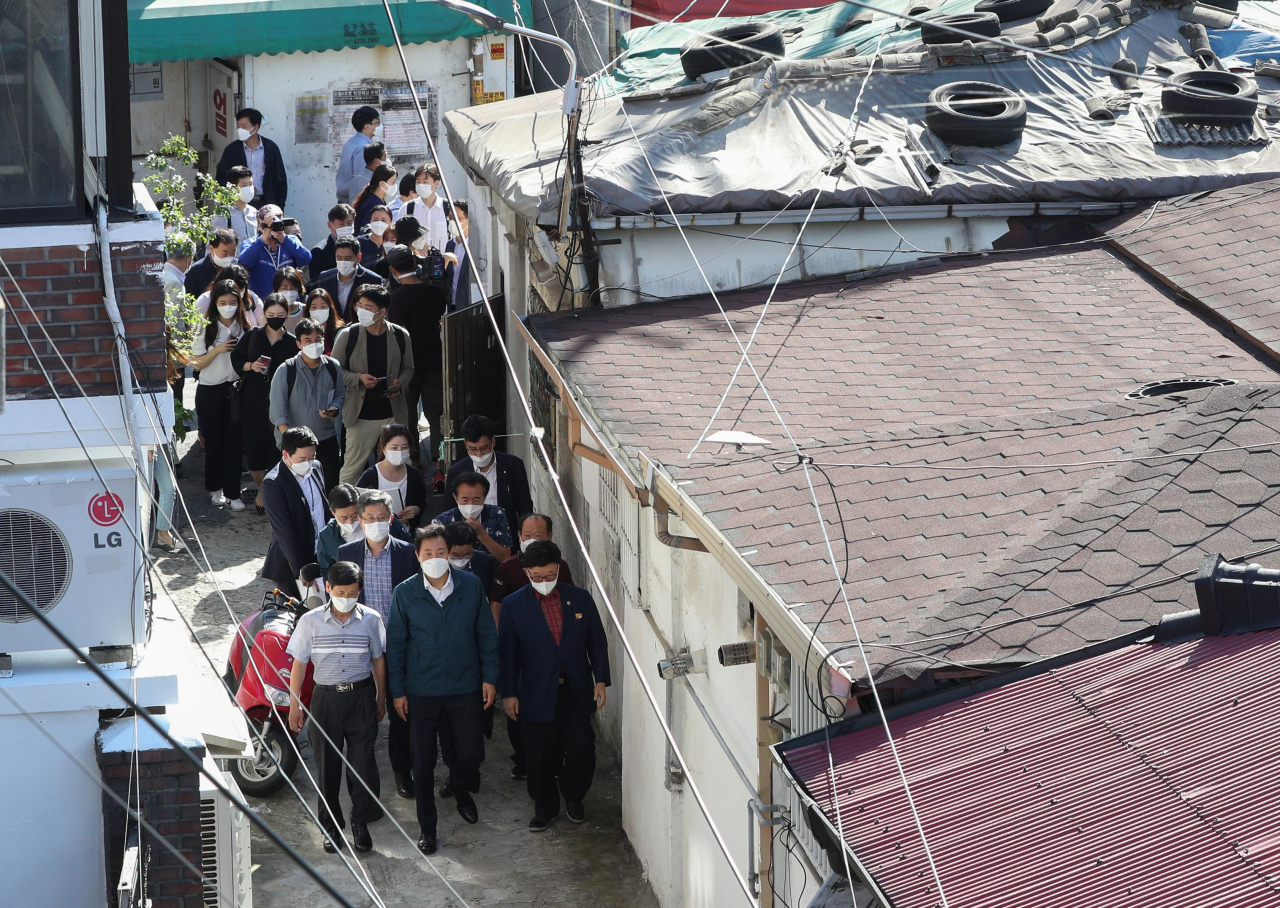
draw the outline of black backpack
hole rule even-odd
[[[287,379],[287,386],[286,405],[290,399],[295,386],[298,372],[297,358],[292,358],[285,363]],[[337,365],[330,359],[326,358],[322,361],[328,371],[335,390],[339,381]]]
[[[343,329],[335,339],[334,346],[337,347],[337,340],[345,334],[349,335],[345,344],[345,361],[342,365],[345,371],[350,371],[350,362],[355,339],[358,335],[359,325],[352,325]],[[397,326],[392,323],[387,323],[388,330],[396,337],[401,357],[403,358],[406,350],[405,335],[402,331],[396,330]]]

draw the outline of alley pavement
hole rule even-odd
[[[438,799],[440,851],[430,860],[470,906],[572,906],[656,908],[657,902],[622,830],[621,771],[615,755],[599,741],[599,767],[593,788],[585,802],[588,820],[578,827],[562,816],[546,833],[532,834],[526,828],[533,811],[523,782],[510,778],[510,751],[502,718],[498,718],[482,770],[482,789],[476,797],[481,822],[471,827],[458,816],[452,800]],[[269,539],[269,524],[250,507],[238,514],[214,508],[202,488],[203,453],[192,432],[179,449],[182,473],[180,487],[201,541],[237,621],[256,608],[273,585],[258,577]],[[420,853],[385,817],[370,826],[374,852],[357,856],[387,908],[460,905]],[[158,562],[169,591],[221,672],[232,636],[232,621],[208,574],[184,556],[165,556]],[[262,817],[360,907],[373,904],[337,855],[324,854],[321,835],[288,787],[268,799],[248,799]],[[263,908],[319,907],[331,901],[278,849],[256,830],[252,841],[254,902]],[[383,802],[415,842],[418,834],[413,802],[398,797],[388,762],[385,721],[381,727],[377,750]],[[292,779],[314,809],[315,794],[301,766]],[[192,540],[185,514],[179,524],[184,539]],[[308,769],[314,770],[308,744],[301,745]]]

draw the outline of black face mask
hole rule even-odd
[[[267,317],[266,321],[269,327],[275,330],[281,329],[284,325],[286,321],[286,317]]]

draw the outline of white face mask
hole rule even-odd
[[[367,539],[375,543],[378,543],[386,539],[389,534],[391,522],[374,521],[363,525],[364,534]]]
[[[239,308],[234,305],[219,305],[217,308],[220,315],[224,318],[230,318],[234,317]]]
[[[252,134],[251,130],[241,128],[237,128],[237,136],[239,140],[243,142],[248,140]]]
[[[450,565],[460,570],[464,570],[471,564],[471,556],[462,557],[460,556],[452,556],[448,559]]]
[[[392,197],[396,195],[396,187],[390,183],[384,182],[380,184],[380,188],[386,197]]]
[[[369,222],[370,232],[376,236],[381,237],[386,231],[390,225],[384,221]]]
[[[483,471],[487,469],[493,461],[495,456],[495,452],[491,451],[488,453],[479,457],[471,454],[471,459],[476,470]]]
[[[428,239],[424,236],[413,241],[411,245],[414,250],[418,252],[424,251],[427,247]]]
[[[532,539],[526,539],[520,541],[520,549],[522,553],[527,551],[529,546],[534,542],[540,540]]]
[[[350,542],[363,537],[363,529],[359,521],[354,521],[350,523],[337,522],[338,527],[344,541]]]
[[[359,324],[364,327],[370,327],[377,319],[376,314],[365,309],[357,309],[357,316]]]
[[[423,573],[428,577],[432,579],[438,579],[444,576],[449,570],[450,565],[449,560],[441,558],[430,558],[421,562],[420,566]]]
[[[409,458],[410,451],[396,450],[389,450],[384,452],[385,457],[388,462],[393,465],[400,465],[406,462]]]
[[[335,237],[342,237],[354,235],[354,227],[351,225],[336,227],[334,233]]]
[[[326,324],[328,320],[330,310],[326,308],[311,309],[308,317],[322,326]]]
[[[433,186],[428,182],[420,182],[415,185],[415,190],[420,199],[425,200],[435,191]]]
[[[353,261],[343,260],[336,261],[336,267],[340,275],[348,277],[354,274],[356,270],[357,263]]]
[[[357,599],[354,597],[331,597],[331,602],[336,611],[342,614],[346,614],[351,612],[357,604]]]
[[[302,347],[302,353],[306,356],[312,359],[318,359],[323,356],[324,345],[321,341],[315,343],[307,344]]]
[[[549,581],[529,581],[536,591],[543,596],[550,595],[558,583],[558,579]]]
[[[251,201],[256,193],[253,185],[239,187],[238,191],[240,200],[247,203]]]
[[[483,505],[469,504],[458,505],[459,511],[464,518],[469,519],[474,519],[479,517],[483,509]]]
[[[383,126],[380,124],[374,128],[373,135],[374,138],[380,138],[383,134]]]
[[[290,468],[297,477],[304,478],[310,474],[315,461],[302,461],[300,462],[293,462],[289,464]]]
[[[211,255],[212,263],[219,268],[225,268],[237,263],[237,259],[234,255],[230,256],[223,256]]]
[[[381,245],[384,252],[388,252],[397,244],[390,242],[385,242]]]
[[[296,290],[283,290],[279,293],[286,301],[292,304],[298,301],[299,297],[299,292]]]

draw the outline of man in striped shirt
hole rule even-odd
[[[298,621],[286,651],[296,660],[290,674],[291,699],[288,725],[295,734],[301,731],[304,719],[300,698],[308,662],[313,666],[315,686],[310,705],[309,739],[312,746],[321,790],[317,811],[326,835],[324,850],[334,854],[344,840],[339,830],[345,828],[340,799],[344,744],[348,762],[365,784],[353,780],[349,786],[351,797],[351,840],[356,851],[367,852],[373,847],[367,824],[383,816],[376,799],[381,792],[374,751],[378,726],[385,712],[385,625],[377,610],[359,604],[363,575],[360,567],[348,561],[337,561],[328,569],[326,588],[330,602],[303,615]]]

